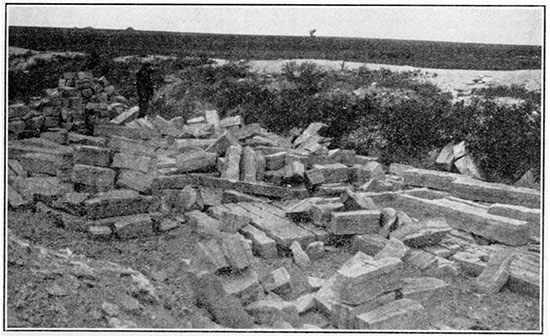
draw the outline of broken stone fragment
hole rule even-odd
[[[441,218],[430,218],[413,225],[405,225],[390,234],[390,236],[403,241],[408,246],[415,248],[420,248],[437,244],[451,231],[451,227],[446,222],[445,218],[439,217]]]
[[[360,210],[374,210],[378,208],[372,199],[363,193],[359,193],[353,192],[350,188],[346,188],[345,192],[340,196],[340,200],[344,205],[345,211]]]
[[[377,260],[385,258],[390,257],[396,258],[402,260],[410,253],[410,248],[408,247],[400,240],[392,237],[387,242],[385,247],[373,257]]]
[[[251,218],[243,215],[227,211],[222,213],[221,220],[221,231],[229,233],[236,233],[243,227],[249,224],[251,220]]]
[[[295,262],[299,267],[304,268],[308,267],[311,263],[309,256],[305,253],[301,246],[299,242],[295,241],[291,244],[290,248],[292,252],[293,258]]]
[[[481,274],[475,279],[475,287],[477,291],[486,294],[494,294],[498,293],[508,280],[510,273],[510,265],[515,256],[514,249],[509,248],[497,253],[493,253],[489,259],[487,265]]]
[[[359,251],[371,256],[373,256],[380,252],[387,244],[388,240],[378,234],[367,234],[363,235],[355,235],[352,240],[352,249],[357,252]]]
[[[269,274],[262,282],[263,287],[267,291],[271,291],[279,295],[285,295],[289,294],[292,290],[291,284],[291,280],[290,276],[287,271],[285,267],[280,267]]]

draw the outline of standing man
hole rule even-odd
[[[138,97],[139,113],[139,118],[147,117],[147,111],[149,106],[149,102],[154,93],[154,86],[151,77],[151,69],[149,64],[145,63],[137,73],[136,78],[137,93]]]

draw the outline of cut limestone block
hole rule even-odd
[[[178,173],[182,173],[205,169],[216,166],[217,153],[209,153],[205,151],[198,149],[193,149],[195,150],[190,150],[176,156],[176,165]]]
[[[421,198],[430,199],[432,199],[430,200],[437,199],[446,198],[450,196],[450,193],[444,191],[440,191],[426,188],[414,188],[416,189],[412,189],[404,191],[405,192],[402,193]]]
[[[531,235],[536,236],[540,236],[541,224],[541,209],[533,209],[520,206],[501,204],[493,204],[488,208],[488,213],[494,215],[516,219],[522,221],[527,221],[530,229]]]
[[[274,171],[266,171],[264,175],[264,181],[270,184],[275,185],[280,185],[283,183],[284,173],[285,175],[285,170],[286,169],[282,168],[281,169]]]
[[[306,248],[306,253],[310,259],[314,261],[320,259],[324,257],[325,253],[324,243],[321,241],[317,241],[309,244]]]
[[[449,191],[453,188],[453,184],[455,180],[462,176],[461,175],[452,173],[431,170],[419,169],[413,169],[405,170],[401,175],[404,179],[406,185],[421,187],[426,187],[445,191]]]
[[[289,323],[296,328],[299,324],[299,314],[295,305],[291,302],[274,300],[260,300],[252,303],[245,307],[245,310],[254,317],[257,323],[271,325],[280,321],[284,321]]]
[[[392,237],[389,240],[383,249],[378,252],[374,257],[375,260],[377,260],[390,257],[395,258],[402,260],[407,257],[410,252],[410,248],[405,245],[402,241]]]
[[[413,265],[422,271],[428,271],[436,267],[438,261],[437,257],[427,252],[420,250],[412,249],[408,255],[405,260],[408,263]]]
[[[490,183],[464,177],[454,181],[450,190],[452,195],[463,199],[493,203],[509,204],[523,206],[531,208],[541,208],[541,192],[533,189],[510,186],[510,185],[495,183]]]
[[[311,198],[307,198],[302,200],[287,207],[286,212],[285,210],[286,217],[296,222],[308,221],[310,220],[309,211],[312,206],[323,199],[319,197],[313,197]]]
[[[401,268],[403,262],[396,258],[386,258],[375,260],[371,257],[361,252],[357,252],[354,256],[344,263],[341,268],[337,271],[336,280],[333,287],[336,291],[340,302],[356,305],[363,303],[383,293],[395,290],[401,287],[399,278],[392,274]]]
[[[210,153],[214,153],[218,155],[221,155],[226,152],[226,151],[229,147],[230,146],[235,146],[239,144],[237,139],[230,131],[226,131],[207,148],[206,151]]]
[[[246,241],[240,234],[226,234],[219,242],[222,250],[232,269],[237,270],[242,270],[254,263],[253,256],[251,247]]]
[[[206,123],[210,124],[214,126],[216,132],[220,132],[219,131],[221,127],[219,115],[217,111],[215,110],[208,110],[204,111]]]
[[[263,200],[259,198],[243,193],[233,190],[224,190],[222,196],[222,203],[226,203],[247,202],[263,202]]]
[[[304,268],[308,267],[311,263],[311,261],[309,257],[298,242],[294,241],[291,245],[290,248],[292,252],[294,262],[300,267]]]
[[[231,130],[230,131],[235,138],[239,140],[241,140],[249,138],[254,136],[260,133],[261,127],[258,123],[255,123],[251,124],[245,125],[240,128],[235,129]]]
[[[314,187],[325,183],[326,181],[322,170],[317,168],[316,168],[308,170],[305,174],[306,180],[309,186]]]
[[[381,229],[379,233],[383,238],[389,238],[390,233],[395,230],[398,229],[401,223],[399,222],[397,212],[392,208],[381,208],[380,225]]]
[[[14,172],[16,176],[21,177],[28,177],[28,173],[23,167],[20,163],[19,161],[9,159],[8,162],[8,166],[10,170]]]
[[[252,247],[253,253],[267,259],[272,258],[276,258],[278,254],[277,250],[276,243],[273,239],[269,238],[264,232],[249,224],[241,228],[239,232],[246,238],[252,241]]]
[[[95,187],[99,190],[104,191],[114,188],[115,178],[115,171],[111,169],[86,165],[75,164],[73,168],[72,177],[73,182]]]
[[[101,147],[81,145],[76,145],[78,146],[74,146],[74,163],[77,164],[96,166],[103,167],[109,167],[111,163],[111,158],[112,154],[110,149]]]
[[[328,231],[336,235],[357,234],[362,234],[377,233],[379,230],[380,210],[357,210],[359,211],[336,212],[331,214],[331,220],[328,226]]]
[[[153,229],[153,224],[151,219],[149,215],[143,214],[139,214],[141,215],[136,215],[120,217],[115,221],[113,227],[114,231],[118,238],[124,240],[136,238],[152,236],[154,234]]]
[[[226,179],[218,178],[206,175],[192,174],[187,174],[183,175],[159,176],[155,182],[155,188],[160,189],[164,189],[168,188],[175,189],[180,189],[189,184],[198,186],[202,186],[222,189],[233,190],[249,194],[286,199],[298,199],[310,197],[308,191],[304,188],[295,187],[290,188],[275,186],[265,183],[240,181],[234,182]]]
[[[475,286],[476,290],[485,294],[495,294],[499,292],[502,287],[507,282],[510,275],[510,265],[514,257],[514,249],[504,249],[504,251],[492,254],[484,270],[475,280]]]
[[[447,223],[444,217],[440,217],[438,218],[429,218],[421,221],[411,229],[409,231],[410,226],[405,226],[391,233],[390,236],[398,239],[410,247],[417,248],[421,248],[434,245],[438,243],[451,231],[451,227]]]
[[[51,132],[44,132],[40,134],[40,137],[48,140],[62,145],[66,145],[68,142],[68,132],[66,129],[60,128],[58,129],[54,129],[53,128]]]
[[[244,125],[244,123],[241,116],[235,116],[231,117],[227,117],[221,120],[220,122],[220,126],[223,128],[227,128],[235,126],[239,126]]]
[[[76,216],[83,216],[85,213],[85,207],[83,202],[89,198],[90,198],[91,194],[87,193],[79,193],[71,192],[63,195],[49,204],[53,208],[63,211]]]
[[[63,154],[59,155],[51,153],[46,152],[41,152],[27,153],[22,155],[18,157],[18,160],[21,165],[27,172],[32,173],[55,175],[57,169],[69,169],[73,166],[73,161],[72,157]]]
[[[373,256],[380,252],[387,244],[388,240],[378,234],[367,234],[363,235],[355,235],[352,240],[352,251],[359,251],[371,256]]]
[[[230,266],[228,261],[218,241],[213,239],[203,242],[198,242],[196,246],[195,253],[196,258],[194,260],[198,268],[202,270],[206,270],[215,272],[216,271],[229,268]]]
[[[92,146],[105,147],[107,143],[106,139],[102,137],[96,137],[84,135],[77,133],[69,132],[68,135],[68,139],[69,143],[73,144],[86,145]]]
[[[265,155],[260,152],[255,152],[256,156],[256,181],[263,181],[264,179],[265,174],[266,170],[266,164]]]
[[[437,213],[445,218],[451,227],[465,231],[474,233],[483,237],[510,245],[523,245],[527,243],[529,239],[529,228],[527,222],[488,214],[486,210],[459,202],[455,202],[447,199],[432,200],[428,200],[406,195],[398,195],[394,203],[396,207],[418,218],[430,216],[430,214]]]
[[[392,174],[402,176],[404,171],[411,169],[415,169],[415,167],[409,165],[396,163],[391,163],[389,167],[389,171],[391,175]]]
[[[153,212],[157,210],[160,204],[158,198],[151,196],[141,196],[136,191],[120,189],[96,194],[93,198],[88,199],[84,201],[84,204],[87,217],[91,219],[95,219],[122,216],[138,214],[148,212]]]
[[[186,125],[182,126],[181,131],[176,130],[175,134],[176,133],[180,133],[178,137],[185,138],[189,137],[196,138],[207,138],[211,136],[215,131],[213,125],[201,123],[196,124]]]
[[[408,299],[401,299],[389,303],[381,307],[369,312],[357,315],[356,320],[356,329],[372,329],[405,330],[409,330],[414,329],[415,322],[418,317],[418,313],[425,308],[418,302]]]
[[[73,185],[69,183],[63,183],[56,177],[33,177],[23,178],[19,177],[17,178],[13,178],[9,183],[18,193],[22,195],[25,200],[33,202],[35,197],[46,198],[57,198],[66,193],[74,192]]]
[[[313,222],[315,224],[322,227],[326,227],[332,219],[332,213],[335,212],[344,210],[344,204],[340,202],[332,202],[330,203],[318,203],[314,204],[309,207],[309,216]]]
[[[183,151],[187,149],[194,148],[206,149],[211,146],[216,142],[216,139],[175,139],[175,144],[176,148],[180,151]]]
[[[94,124],[94,130],[93,135],[97,137],[114,137],[112,136],[122,137],[130,139],[150,139],[155,136],[154,131],[147,129],[141,129],[115,125],[103,124]]]
[[[251,182],[255,182],[257,174],[258,167],[257,156],[254,150],[250,146],[244,147],[242,152],[240,166],[241,180]]]
[[[179,227],[179,222],[168,218],[163,218],[156,229],[160,232],[166,232],[175,229]]]
[[[153,173],[148,174],[133,170],[124,169],[120,169],[118,176],[116,180],[116,185],[122,188],[130,189],[138,191],[144,193],[150,193],[154,179],[156,178],[157,174]]]
[[[285,267],[280,267],[269,274],[262,282],[263,285],[266,291],[270,291],[275,293],[279,295],[285,295],[289,294],[292,290],[291,284],[291,280],[290,276],[287,271]]]
[[[252,218],[252,225],[265,232],[268,236],[276,241],[278,245],[280,245],[288,249],[293,241],[298,241],[301,245],[306,245],[316,240],[314,233],[298,226],[284,218],[284,211],[282,210],[280,215],[273,214],[269,209],[269,205],[262,203],[258,203],[240,202],[242,203],[224,204],[234,212],[239,213]]]
[[[350,168],[351,179],[353,182],[364,183],[368,181],[373,178],[380,178],[385,176],[385,172],[381,164],[374,161],[370,161],[363,165],[355,166],[351,169]]]
[[[14,188],[10,185],[8,183],[8,203],[10,208],[14,210],[20,209],[31,208],[33,204],[29,201],[23,198],[23,196]]]
[[[285,160],[286,152],[281,152],[277,153],[268,155],[265,155],[266,167],[267,170],[277,170],[283,168],[285,165]]]
[[[422,304],[424,303],[428,303],[429,299],[438,291],[449,286],[445,281],[437,278],[423,277],[421,278],[402,278],[403,286],[401,292],[404,298],[414,300]]]
[[[222,213],[221,220],[221,231],[228,233],[236,233],[243,227],[249,224],[251,220],[250,217],[245,216],[227,211]]]
[[[328,156],[327,158],[329,162],[334,163],[342,163],[346,165],[350,165],[350,166],[355,164],[355,151],[353,150],[335,149],[329,151]]]
[[[128,169],[138,171],[143,173],[147,173],[155,169],[157,165],[157,159],[153,157],[133,154],[129,153],[122,152],[120,153],[115,153],[111,164],[111,168],[115,168]]]
[[[115,118],[110,121],[111,124],[118,125],[124,125],[138,118],[139,116],[139,107],[135,106],[120,114]]]
[[[247,268],[246,270],[240,273],[230,273],[226,275],[219,275],[224,288],[227,293],[236,297],[245,305],[249,304],[254,301],[255,301],[262,289],[260,282],[259,283],[257,273],[251,268]]]
[[[227,161],[224,166],[224,170],[222,171],[221,178],[227,179],[230,181],[239,181],[240,173],[240,164],[242,151],[242,147],[239,145],[235,146],[229,146],[226,151],[226,155],[225,157]]]
[[[314,299],[314,294],[310,293],[301,296],[292,301],[292,302],[296,307],[299,314],[303,314],[310,310],[314,308],[315,304]]]
[[[298,161],[294,161],[284,166],[284,182],[293,185],[297,185],[304,182],[305,167],[304,164]]]
[[[107,226],[89,226],[88,229],[88,233],[90,237],[90,238],[100,240],[107,240],[111,238],[112,234],[113,234],[112,229]]]
[[[351,189],[347,188],[345,192],[340,197],[340,201],[344,204],[344,208],[346,211],[359,210],[374,210],[378,208],[372,199],[367,196],[366,197],[366,193],[357,193],[352,191]]]
[[[327,125],[323,123],[315,122],[316,123],[311,123],[303,132],[299,137],[294,140],[293,145],[296,147],[305,142],[311,137],[317,135],[319,131],[323,128],[327,126]]]
[[[398,291],[392,291],[375,296],[366,302],[359,305],[351,305],[344,303],[336,302],[333,307],[333,313],[331,316],[332,323],[339,329],[356,329],[356,316],[376,309],[397,299]]]
[[[220,227],[221,225],[219,221],[198,210],[193,210],[185,214],[186,220],[186,224],[196,231],[200,235],[206,237],[220,237]]]
[[[316,291],[323,287],[325,285],[326,281],[326,280],[320,278],[314,277],[307,277],[307,283],[308,289],[312,291]]]
[[[453,147],[454,147],[452,143],[450,143],[446,146],[445,146],[438,156],[435,161],[436,165],[443,169],[447,171],[451,171],[455,160],[456,159],[454,154]]]
[[[458,170],[461,174],[477,179],[482,179],[481,175],[479,170],[475,164],[473,159],[468,153],[461,158],[455,161],[454,165]]]
[[[518,249],[515,252],[515,256],[510,265],[510,276],[507,285],[512,291],[538,298],[540,295],[540,281],[541,257],[539,253],[522,251]],[[470,245],[452,255],[450,259],[456,262],[460,265],[462,271],[473,276],[478,276],[483,272],[490,257],[494,252],[499,253],[503,248],[496,245],[490,245],[496,247],[490,250],[488,246],[484,246]]]
[[[140,140],[133,139],[117,136],[110,136],[106,146],[117,152],[123,152],[140,155],[154,156],[158,146],[151,142]]]
[[[349,179],[348,172],[348,168],[346,165],[339,163],[333,164],[317,165],[319,164],[313,165],[313,169],[319,169],[322,173],[325,179],[325,183],[330,183],[345,182]]]
[[[194,279],[194,292],[197,293],[197,299],[199,304],[207,309],[218,323],[226,328],[242,328],[249,329],[254,326],[254,322],[251,316],[244,311],[242,304],[237,297],[228,294],[224,287],[223,280],[211,273],[201,273]]]

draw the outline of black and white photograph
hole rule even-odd
[[[345,333],[544,334],[544,137],[546,3],[490,3],[317,3],[55,2],[4,2],[4,163],[2,335],[47,334],[240,333],[340,334]]]

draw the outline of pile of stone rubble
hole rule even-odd
[[[106,109],[117,112],[108,122],[100,119],[93,124],[93,137],[55,126],[36,137],[8,141],[8,203],[11,209],[31,208],[44,214],[66,229],[87,232],[91,239],[130,239],[161,234],[181,226],[189,226],[203,238],[197,242],[194,265],[198,279],[205,288],[198,297],[222,327],[248,328],[258,324],[281,328],[315,327],[298,325],[300,315],[312,309],[323,311],[335,327],[346,329],[424,329],[433,327],[415,318],[428,298],[447,284],[437,277],[464,272],[476,277],[476,288],[483,293],[497,293],[505,284],[515,291],[538,297],[540,285],[540,190],[484,182],[471,177],[472,169],[463,154],[446,160],[466,170],[464,175],[394,164],[387,169],[373,157],[357,155],[352,150],[328,149],[330,141],[317,133],[327,125],[316,123],[288,137],[277,136],[256,124],[245,125],[239,115],[220,120],[216,111],[205,111],[203,116],[188,120],[179,117],[168,121],[159,116],[138,119],[138,108],[121,109]],[[256,258],[273,258],[290,254],[298,266],[305,267],[322,258],[334,239],[350,239],[356,254],[328,279],[309,278],[309,291],[295,300],[284,299],[292,289],[286,268],[275,269],[267,278],[260,279],[253,268]],[[425,278],[409,278],[401,274],[404,264],[413,265],[424,273]],[[21,106],[10,106],[10,124],[33,120],[12,118]],[[62,83],[82,93],[80,81]],[[446,148],[439,157],[451,157],[452,149]],[[114,97],[97,90],[102,99]]]

